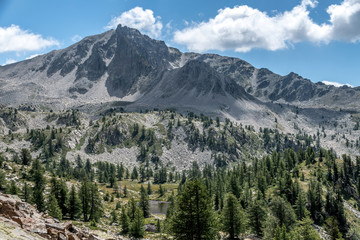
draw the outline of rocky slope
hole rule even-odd
[[[94,240],[101,239],[87,231],[86,232],[72,225],[72,222],[62,222],[62,223],[46,214],[38,212],[36,208],[28,203],[21,201],[19,197],[14,195],[9,195],[0,193],[0,238],[4,240],[25,239],[33,240],[50,239],[69,240],[92,239]]]
[[[256,69],[248,63],[239,59],[210,54],[182,53],[178,50],[166,46],[164,42],[151,39],[134,29],[120,26],[115,30],[111,30],[102,34],[87,37],[67,48],[55,51],[21,62],[0,67],[0,102],[8,105],[31,104],[50,105],[61,109],[88,104],[93,106],[102,102],[121,102],[133,109],[140,107],[176,107],[180,109],[195,109],[202,112],[224,115],[224,111],[236,118],[239,112],[254,111],[254,108],[265,111],[270,109],[263,103],[274,102],[290,103],[291,105],[334,108],[345,107],[358,110],[360,95],[360,88],[352,88],[346,87],[338,88],[319,83],[315,84],[294,73],[284,76],[277,75],[266,69]]]

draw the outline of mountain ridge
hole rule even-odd
[[[253,111],[245,106],[253,104],[255,109],[268,110],[266,106],[270,104],[287,104],[298,107],[323,107],[334,110],[347,109],[359,112],[360,87],[352,88],[345,86],[340,88],[319,83],[313,83],[293,72],[283,76],[276,74],[265,68],[258,69],[247,62],[238,58],[222,56],[215,54],[182,53],[178,49],[166,46],[165,42],[152,39],[145,35],[141,34],[138,30],[119,25],[116,30],[110,30],[100,34],[87,37],[69,47],[38,56],[32,59],[0,67],[0,101],[6,105],[35,105],[51,107],[57,109],[67,109],[87,105],[96,105],[100,103],[125,102],[129,109],[176,107],[183,110],[192,110],[220,116],[231,115],[236,121],[238,112]]]

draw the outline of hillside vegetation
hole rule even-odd
[[[322,148],[323,141],[327,138],[325,129],[320,126],[317,133],[310,135],[300,130],[295,134],[284,134],[274,121],[276,127],[256,129],[252,126],[193,113],[181,114],[171,110],[165,111],[154,110],[141,113],[130,113],[110,111],[97,118],[92,118],[84,113],[74,110],[63,112],[43,112],[1,108],[1,129],[0,188],[2,192],[17,195],[24,201],[34,204],[38,210],[63,221],[70,220],[79,228],[87,229],[102,238],[115,238],[121,236],[157,239],[169,238],[184,239],[247,238],[254,239],[360,239],[359,201],[360,183],[360,157],[346,155],[338,156],[334,150]],[[168,208],[166,214],[151,213],[149,200],[167,202]],[[344,147],[358,151],[358,142],[347,141],[344,132]]]

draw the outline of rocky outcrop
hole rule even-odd
[[[18,239],[13,236],[26,236],[22,239],[41,239],[64,240],[73,240],[100,239],[91,234],[73,226],[72,221],[61,222],[43,213],[38,212],[35,207],[22,201],[17,196],[2,194],[0,192],[0,239]]]

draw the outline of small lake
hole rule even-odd
[[[161,214],[165,215],[169,206],[170,203],[165,201],[159,201],[151,200],[149,201],[150,209],[150,213],[153,214]]]

